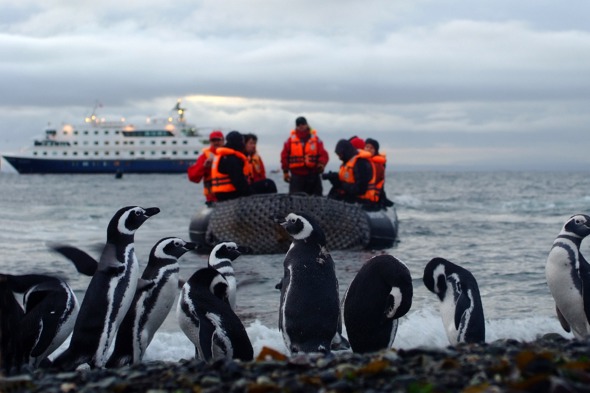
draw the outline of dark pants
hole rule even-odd
[[[289,185],[289,194],[300,193],[304,193],[310,195],[314,195],[321,196],[323,192],[322,181],[319,174],[299,175],[293,174],[292,173]]]
[[[253,194],[264,194],[277,193],[277,188],[275,182],[271,179],[265,179],[258,181],[251,184],[251,189]]]

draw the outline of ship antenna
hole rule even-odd
[[[181,105],[181,101],[179,98],[176,104],[173,109],[174,110],[176,111],[178,115],[178,119],[179,123],[184,123],[185,119],[184,118],[184,114],[186,110],[186,108],[182,108]]]

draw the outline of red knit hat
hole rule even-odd
[[[223,133],[221,131],[217,130],[213,131],[212,131],[209,136],[209,140],[216,139],[223,139],[224,137]]]
[[[365,141],[357,136],[354,136],[349,139],[349,140],[353,146],[357,149],[364,149],[365,145]]]

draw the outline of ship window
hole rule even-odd
[[[135,153],[134,151],[130,151],[129,153],[132,157]]]
[[[99,143],[100,142],[96,141],[95,140],[94,145],[99,145]]]
[[[95,135],[98,135],[99,133],[98,129],[97,131],[96,129],[94,132]]]
[[[76,146],[79,144],[77,143],[79,142],[75,141],[72,143]]]
[[[173,155],[177,155],[177,151],[173,151],[172,154]]]
[[[115,141],[115,145],[119,145],[121,143],[119,141]]]
[[[163,145],[166,145],[166,141],[161,141],[162,146]]]
[[[119,151],[116,151],[115,154],[116,155],[118,156],[120,153]]]
[[[37,156],[35,155],[38,155],[38,153],[39,152],[35,151],[34,150],[33,155]]]
[[[172,141],[172,144],[175,145],[177,144],[177,141]]]
[[[151,144],[154,145],[157,143],[155,141],[151,141]]]
[[[86,156],[90,155],[89,154],[86,150],[83,154]]]
[[[151,151],[151,155],[156,155],[156,152],[155,151]]]
[[[78,135],[79,133],[76,129],[74,132],[74,135]]]
[[[62,133],[63,135],[67,135],[67,131],[64,130]]]
[[[161,154],[162,155],[166,155],[166,151],[162,151]]]
[[[109,154],[109,151],[105,151],[104,154],[106,156],[110,155]]]
[[[145,155],[145,151],[140,151],[140,155],[143,155],[141,156]]]
[[[129,141],[130,146],[131,145],[134,145],[134,141]]]
[[[78,154],[78,152],[74,151],[73,154],[75,156],[79,155]]]
[[[194,151],[193,153],[195,156],[199,154],[199,152],[198,151]]]
[[[84,135],[88,135],[89,133],[86,129],[83,133]]]
[[[67,156],[67,152],[65,151],[61,154],[63,154],[63,156]]]
[[[184,140],[183,143],[184,145],[188,144],[188,141]]]
[[[105,141],[104,144],[105,145],[109,145],[109,141]]]
[[[107,130],[105,130],[104,133],[104,135],[109,135],[109,131]]]
[[[117,129],[115,132],[116,135],[119,135],[120,133],[119,129],[118,131]]]
[[[98,156],[99,154],[98,150],[97,152],[96,150],[94,153],[95,156]]]

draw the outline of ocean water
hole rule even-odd
[[[401,319],[394,348],[425,346],[443,347],[448,345],[438,309],[439,301],[422,283],[423,268],[432,257],[443,257],[470,270],[478,281],[485,313],[487,341],[506,338],[529,341],[545,333],[556,332],[571,338],[560,326],[555,316],[554,304],[546,284],[544,270],[547,253],[563,224],[572,214],[590,212],[590,177],[586,172],[389,172],[387,182],[387,194],[394,201],[399,221],[399,243],[385,251],[406,262],[413,278],[414,296],[411,311]],[[66,259],[50,251],[48,245],[54,242],[67,243],[82,249],[97,257],[106,238],[106,225],[116,210],[126,205],[157,206],[162,212],[146,222],[136,233],[136,252],[143,267],[153,244],[162,237],[178,236],[187,240],[190,219],[203,203],[201,185],[188,182],[185,175],[125,175],[121,180],[109,175],[18,175],[2,173],[0,177],[0,271],[13,274],[38,273],[56,274],[67,279],[81,301],[90,278],[79,275]],[[257,354],[264,345],[287,353],[278,326],[279,291],[274,288],[282,275],[283,255],[243,255],[234,262],[238,286],[237,312],[246,327]],[[146,353],[146,360],[176,360],[193,357],[192,345],[177,326],[174,307]],[[377,253],[370,251],[337,251],[332,251],[342,296],[362,263]],[[187,279],[197,269],[206,266],[207,256],[190,253],[180,258],[181,277]],[[286,191],[286,184],[276,177],[280,193]],[[587,244],[582,243],[582,254],[589,254]]]

